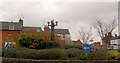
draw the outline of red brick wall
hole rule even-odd
[[[102,47],[105,48],[109,48],[110,43],[109,41],[107,45],[103,39],[102,41]]]
[[[5,42],[9,42],[10,40],[9,41],[10,38],[8,37],[17,37],[20,33],[20,31],[2,31],[2,45],[4,48]],[[0,32],[1,32],[1,31],[0,30]]]
[[[99,49],[100,48],[100,44],[98,42],[94,47],[94,49]]]
[[[80,45],[83,46],[84,45],[79,39],[77,43],[76,44],[76,45]]]

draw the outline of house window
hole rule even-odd
[[[40,30],[38,30],[36,31],[40,33]]]
[[[65,38],[65,34],[63,34],[63,38]]]
[[[9,26],[10,31],[11,30],[14,30],[14,26]]]
[[[118,49],[118,47],[116,46],[114,46],[114,49]]]

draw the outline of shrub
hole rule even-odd
[[[45,48],[49,49],[50,48],[59,48],[60,47],[60,43],[58,42],[52,41],[50,42],[45,42]]]
[[[52,42],[40,42],[38,46],[35,46],[34,50],[35,49],[46,49],[55,48],[59,48],[60,47],[60,43],[58,42],[54,42],[50,41]]]
[[[77,48],[82,50],[82,46],[70,45],[65,45],[64,48],[66,49],[73,48]]]
[[[120,60],[120,53],[118,53],[118,55],[116,59]]]
[[[102,59],[106,60],[104,59],[109,59],[109,57],[107,53],[107,50],[101,48],[99,49],[95,49],[97,50],[93,51],[91,55],[94,56],[90,58],[92,59],[99,60],[104,60]]]
[[[68,50],[67,48],[67,52],[66,50],[68,58],[71,59],[81,59],[85,60],[86,59],[85,55],[83,51],[75,48],[69,48]]]
[[[116,49],[116,52],[117,50],[120,54],[120,49]]]
[[[29,45],[32,45],[33,41],[31,38],[31,36],[27,37],[26,36],[24,33],[22,36],[21,34],[21,36],[18,40],[20,45],[22,45],[24,47],[29,47]]]
[[[3,56],[5,57],[16,58],[16,51],[11,49],[9,50],[4,52]]]
[[[61,49],[56,49],[42,50],[28,49],[20,49],[22,50],[18,49],[20,50],[14,49],[10,49],[10,50],[5,52],[4,57],[18,58],[27,59],[63,59],[61,60],[67,59],[67,56],[65,50]]]
[[[113,50],[109,50],[111,51],[108,51],[109,56],[110,54],[111,59],[116,59],[118,55],[118,51]]]
[[[6,49],[4,48],[2,48],[2,57],[3,57],[6,51]]]
[[[43,51],[39,52],[42,54],[39,54],[39,58],[42,59],[66,59],[67,57],[65,54],[65,52],[61,50],[55,49],[56,50],[51,50]]]

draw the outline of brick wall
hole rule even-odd
[[[2,42],[1,40],[3,48],[5,44],[5,42],[7,42],[12,41],[12,39],[11,41],[12,37],[16,37],[19,36],[20,32],[21,31],[2,31]],[[0,30],[0,32],[1,32],[1,31]]]

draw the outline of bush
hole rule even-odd
[[[120,54],[120,49],[116,49],[116,52],[117,50]]]
[[[31,46],[34,40],[31,40],[33,39],[29,36],[30,37],[26,37],[26,35],[24,33],[18,40],[20,45],[22,45],[24,47],[29,47],[30,44]]]
[[[118,53],[118,51],[113,50],[109,50],[111,51],[108,51],[109,56],[110,54],[111,59],[117,59]]]
[[[30,36],[27,36],[25,34],[21,35],[21,37],[19,39],[20,46],[21,44],[23,47],[37,49],[45,49],[56,48],[60,47],[60,43],[58,42],[53,41],[49,42],[43,42],[43,39],[42,38],[38,38],[34,39]]]
[[[109,55],[107,54],[107,50],[100,48],[101,49],[97,49],[90,54],[93,56],[89,56],[92,58],[90,59],[101,60],[109,59]]]
[[[85,53],[81,50],[74,48],[69,48],[68,50],[67,48],[67,52],[66,50],[68,58],[73,60],[78,59],[76,60],[80,59],[85,60],[86,58]]]
[[[2,55],[5,57],[16,58],[16,51],[14,50],[7,50],[9,51],[4,51],[6,52]]]
[[[67,56],[66,56],[64,51],[62,50],[57,49],[53,50],[41,51],[39,55],[38,54],[39,58],[40,59],[67,59]]]
[[[4,57],[18,58],[25,59],[63,59],[61,60],[67,59],[67,54],[66,56],[65,50],[61,49],[54,49],[44,50],[40,50],[26,49],[20,50],[14,49],[10,49],[10,50],[5,52]]]
[[[51,42],[53,41],[49,42],[40,42],[38,46],[35,46],[34,50],[35,49],[46,49],[55,48],[59,48],[60,47],[60,43],[56,42]]]
[[[50,42],[45,42],[45,47],[46,49],[53,48],[59,48],[60,47],[60,43],[58,42],[52,41]]]
[[[70,45],[65,45],[64,48],[66,49],[73,48],[77,48],[81,50],[82,50],[82,46]]]
[[[120,60],[120,53],[118,53],[118,55],[116,59]]]

